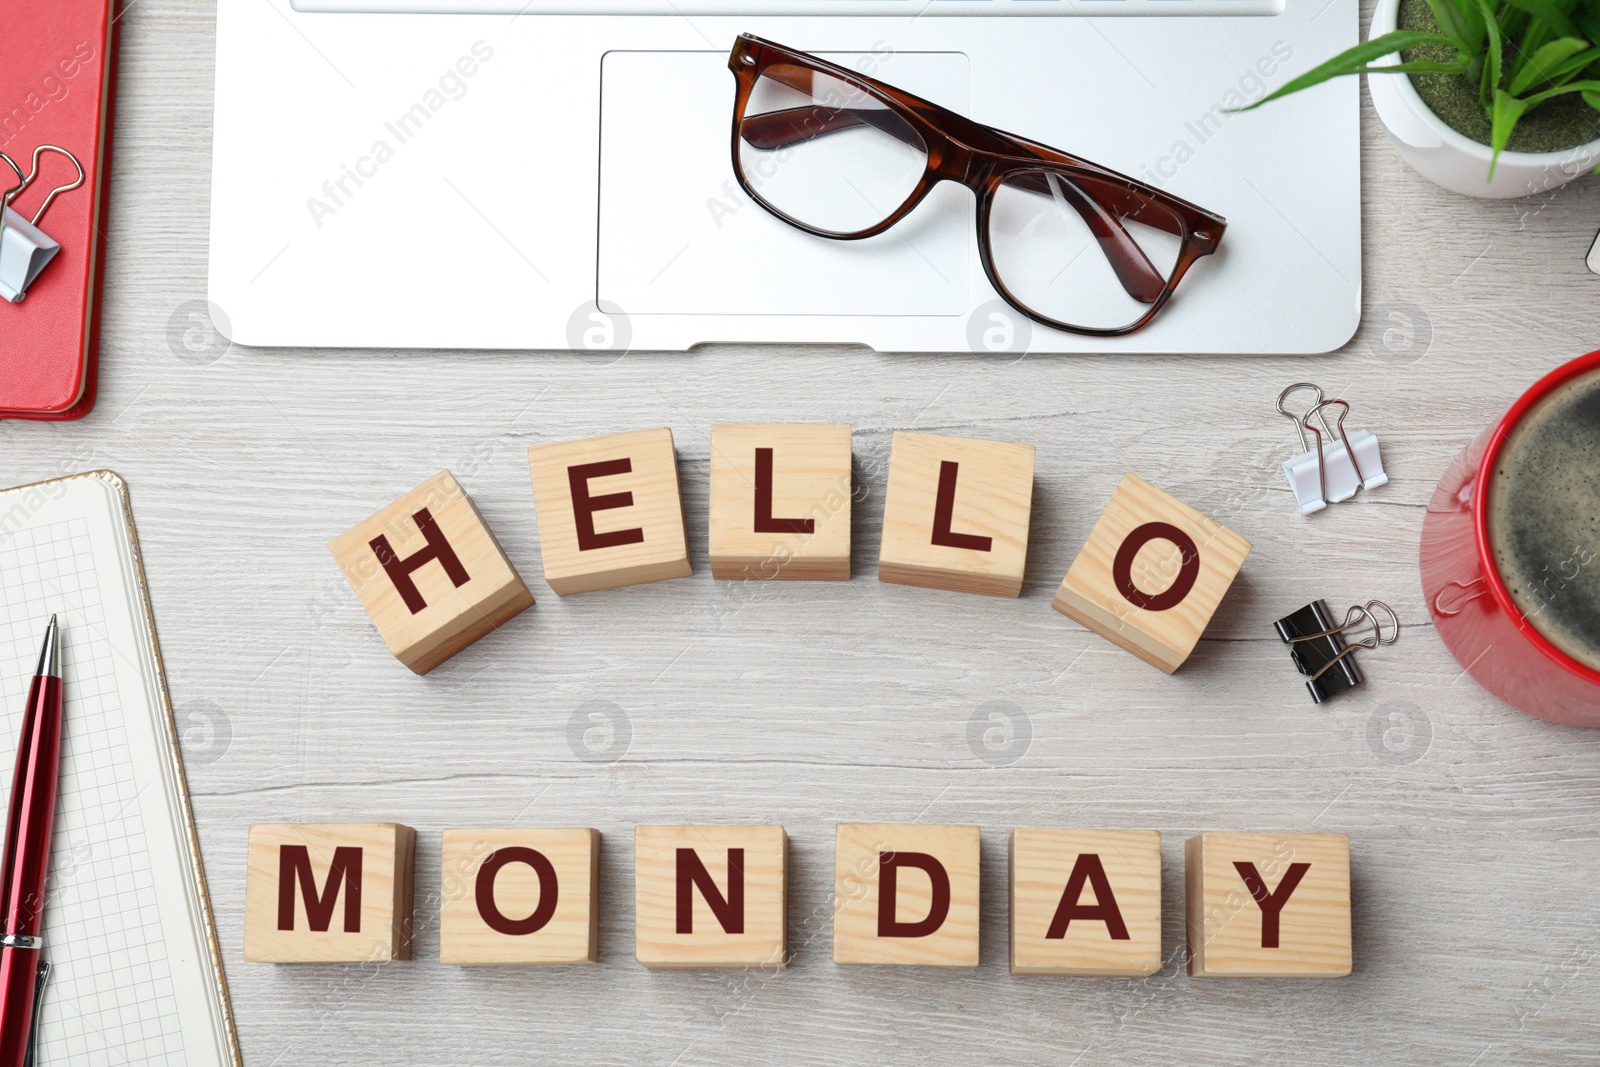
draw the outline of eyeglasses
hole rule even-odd
[[[728,62],[737,80],[732,142],[733,169],[742,188],[769,212],[808,234],[851,241],[883,233],[911,212],[941,180],[957,181],[975,193],[980,258],[990,283],[1008,303],[1037,322],[1081,335],[1127,335],[1153,320],[1195,260],[1217,250],[1226,219],[1115,171],[982,124],[844,67],[745,33],[736,40]]]

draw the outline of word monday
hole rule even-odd
[[[1206,833],[1188,839],[1185,850],[1189,974],[1196,976],[1337,977],[1351,972],[1349,841],[1341,834]],[[415,832],[402,824],[257,824],[250,829],[244,958],[261,962],[367,962],[410,958]],[[1161,969],[1161,840],[1156,831],[1022,828],[1011,833],[1009,868],[1010,965],[1017,974],[1143,976]],[[788,835],[776,825],[640,825],[634,834],[635,958],[646,967],[781,969],[787,964]],[[440,961],[461,966],[581,964],[598,961],[598,832],[593,829],[514,829],[446,830],[441,838]],[[980,938],[980,828],[972,825],[841,823],[836,827],[832,957],[838,965],[978,966]]]

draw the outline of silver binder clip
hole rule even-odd
[[[1350,405],[1342,399],[1325,399],[1321,389],[1314,384],[1302,382],[1289,386],[1278,396],[1277,411],[1295,423],[1303,452],[1284,462],[1283,467],[1302,515],[1308,515],[1354,496],[1362,488],[1373,489],[1388,483],[1388,478],[1383,469],[1377,437],[1369,431],[1345,432],[1344,424]],[[1286,399],[1297,390],[1312,390],[1316,401],[1302,414],[1296,415],[1285,407]],[[1337,417],[1331,426],[1328,420],[1328,409],[1337,409]],[[1307,436],[1308,429],[1314,437],[1315,445]]]
[[[19,182],[0,196],[0,296],[12,303],[21,302],[28,288],[60,250],[60,245],[37,227],[57,196],[77,188],[84,183],[84,170],[73,153],[54,145],[39,145],[33,152],[31,171],[25,176],[14,160],[0,151],[0,159],[16,173]],[[52,188],[31,219],[26,219],[10,207],[12,201],[34,183],[40,172],[40,156],[49,150],[66,157],[75,167],[77,175],[75,181]]]

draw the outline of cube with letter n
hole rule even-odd
[[[979,960],[980,831],[976,825],[841,823],[836,828],[836,873],[834,909],[834,961],[839,964],[885,964],[977,967]]]
[[[530,448],[529,456],[545,579],[558,596],[689,576],[692,572],[687,550],[672,431],[662,428],[557,443]]]
[[[409,959],[411,951],[413,878],[415,834],[410,827],[394,823],[358,824],[254,824],[249,832],[244,955],[249,962],[368,962]]]
[[[652,968],[739,968],[777,970],[786,966],[787,835],[778,825],[640,825],[635,832],[636,953],[637,962]]]

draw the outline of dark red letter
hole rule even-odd
[[[595,532],[593,515],[603,510],[629,507],[633,506],[633,494],[629,491],[593,496],[589,495],[588,480],[631,472],[631,459],[621,459],[576,465],[567,469],[579,550],[583,551],[621,546],[644,542],[644,532],[641,527],[603,532]]]
[[[1098,854],[1083,853],[1078,856],[1046,935],[1046,939],[1060,939],[1064,937],[1070,923],[1073,919],[1104,921],[1111,940],[1127,940],[1131,939]],[[1095,905],[1082,905],[1080,900],[1086,880],[1095,894]]]
[[[932,856],[924,853],[895,853],[879,852],[880,875],[877,937],[925,937],[937,931],[946,919],[951,902],[951,891],[948,874],[942,863]],[[912,867],[925,871],[931,882],[931,900],[928,915],[920,921],[903,922],[897,921],[897,874],[900,867]]]
[[[341,885],[345,887],[344,933],[360,932],[361,893],[363,848],[353,846],[335,848],[323,892],[317,893],[307,845],[280,845],[278,929],[286,932],[295,928],[295,897],[296,881],[304,902],[310,930],[325,933],[329,928]]]
[[[773,505],[773,448],[756,448],[755,453],[756,470],[755,476],[754,533],[794,533],[809,534],[814,532],[815,522],[810,518],[774,518],[772,513]]]
[[[1235,862],[1234,866],[1262,912],[1261,948],[1279,948],[1280,914],[1295,889],[1311,865],[1303,862],[1290,864],[1276,891],[1269,892],[1254,864],[1246,862]]]
[[[483,921],[496,932],[508,935],[528,935],[542,929],[553,917],[559,897],[558,878],[553,866],[544,854],[531,848],[520,846],[500,848],[490,854],[479,869],[475,886],[476,906]],[[509,919],[499,909],[494,897],[495,881],[499,870],[510,863],[524,863],[536,872],[540,885],[538,904],[530,915],[523,919]]]
[[[676,933],[689,934],[693,932],[693,913],[692,888],[698,888],[724,932],[731,934],[744,934],[745,915],[744,902],[744,848],[729,848],[727,854],[728,888],[726,899],[722,895],[708,871],[693,848],[677,848],[676,853]]]
[[[428,508],[423,508],[412,515],[427,544],[404,560],[398,559],[386,536],[381,534],[368,543],[412,614],[422,611],[427,605],[411,578],[412,573],[428,562],[438,560],[455,587],[460,587],[469,580],[469,575],[435,522]]]
[[[1165,611],[1181,603],[1191,590],[1199,574],[1199,551],[1194,541],[1179,528],[1164,522],[1150,522],[1138,526],[1125,537],[1114,558],[1112,576],[1118,591],[1136,607],[1151,611]],[[1160,593],[1148,594],[1138,588],[1132,580],[1131,568],[1137,554],[1150,540],[1166,539],[1178,547],[1180,555],[1179,571],[1172,583]]]
[[[959,464],[953,461],[942,461],[937,491],[931,543],[938,546],[969,549],[986,552],[991,551],[992,537],[959,533],[951,531]]]

